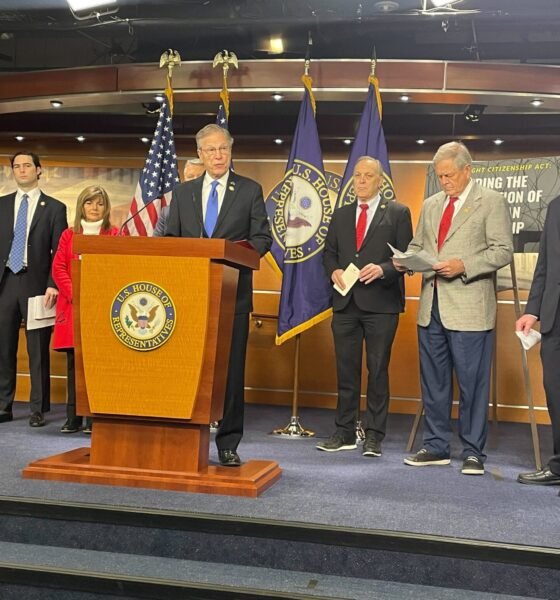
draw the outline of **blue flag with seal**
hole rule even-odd
[[[394,201],[396,196],[391,176],[386,143],[382,125],[382,106],[378,78],[374,75],[370,75],[368,82],[368,96],[360,120],[357,131],[342,180],[336,205],[337,208],[354,202],[356,198],[352,184],[352,179],[356,161],[363,156],[369,156],[380,161],[384,171],[384,176],[380,186],[380,194],[383,201]]]
[[[332,301],[331,285],[323,267],[322,260],[325,239],[332,214],[332,205],[325,177],[321,150],[315,118],[315,102],[312,91],[312,78],[305,74],[302,78],[305,89],[289,158],[283,180],[268,197],[266,205],[273,232],[273,242],[270,252],[267,256],[275,269],[282,274],[282,282],[276,341],[279,345],[330,316]]]

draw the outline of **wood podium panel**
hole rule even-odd
[[[256,497],[281,477],[281,468],[273,461],[249,461],[239,468],[209,466],[209,423],[222,417],[239,268],[259,268],[259,256],[254,250],[223,240],[158,238],[154,239],[75,235],[73,250],[82,256],[73,266],[75,347],[78,414],[93,414],[92,446],[33,461],[22,472],[28,478]]]
[[[97,254],[83,256],[81,269],[80,304],[81,350],[90,411],[94,414],[128,415],[191,419],[199,384],[207,333],[209,294],[210,260],[205,258],[190,258],[147,256],[120,256]],[[150,329],[142,329],[127,315],[131,335],[122,330],[118,314],[114,319],[110,309],[118,293],[131,284],[130,294],[126,299],[133,308],[146,299],[143,290],[150,286],[163,291],[174,308],[174,328],[163,345],[152,351],[140,345],[146,344],[136,332],[145,332],[149,335]],[[163,307],[156,305],[153,323],[164,320]],[[118,339],[125,336],[129,344],[138,344],[136,348],[126,345]],[[105,275],[108,269],[114,274],[109,282]],[[116,320],[119,336],[112,324]],[[233,269],[220,264],[219,269]],[[140,376],[141,382],[130,380]]]

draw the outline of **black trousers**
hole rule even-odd
[[[385,436],[390,394],[388,370],[392,346],[399,319],[399,314],[370,313],[363,311],[351,300],[348,306],[342,311],[337,311],[333,313],[332,327],[335,349],[338,386],[338,398],[335,421],[337,433],[347,442],[355,440],[354,430],[356,417],[360,402],[363,345],[365,340],[366,361],[368,372],[367,397],[365,427],[366,435],[381,441]]]
[[[216,445],[218,449],[229,449],[236,450],[243,436],[244,410],[244,389],[246,354],[249,329],[249,313],[234,314],[232,338],[224,403],[224,413],[216,437]]]
[[[551,330],[542,336],[541,347],[541,357],[543,368],[543,380],[548,409],[552,425],[553,445],[553,455],[550,459],[548,464],[552,472],[560,476],[560,306],[559,304],[554,324]]]
[[[5,269],[0,286],[0,411],[11,411],[15,395],[17,367],[17,356],[20,326],[22,321],[27,319],[27,306],[29,297],[35,295],[31,289],[28,272],[13,274],[9,269]],[[30,402],[29,404],[30,412],[46,412],[50,410],[50,365],[49,348],[52,326],[29,331],[25,330],[31,382]]]

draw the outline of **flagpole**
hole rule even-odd
[[[284,437],[299,439],[311,437],[315,435],[314,431],[306,429],[300,423],[298,412],[299,388],[300,339],[301,333],[296,333],[295,338],[294,370],[292,405],[292,413],[290,421],[286,427],[273,430],[272,434]],[[312,83],[309,75],[310,63],[310,58],[312,41],[311,34],[308,34],[308,45],[304,65],[304,74],[302,78],[304,83],[309,89],[313,112],[315,112],[315,102],[312,94],[311,87]]]
[[[181,57],[178,51],[172,49],[168,49],[160,56],[160,68],[167,68],[167,84],[165,92],[168,99],[171,114],[173,114],[174,105],[173,102],[173,88],[172,84],[173,70],[176,66],[181,66]]]
[[[222,91],[219,93],[222,100],[226,117],[229,121],[229,101],[228,78],[228,74],[230,67],[238,68],[238,59],[235,53],[225,49],[216,54],[213,60],[213,69],[221,65],[223,74],[223,78]]]
[[[273,430],[271,434],[292,438],[305,438],[314,436],[316,432],[304,428],[300,423],[298,413],[299,381],[300,346],[300,334],[296,334],[295,339],[294,370],[292,405],[292,415],[289,423],[286,427]]]

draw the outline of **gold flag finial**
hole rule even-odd
[[[222,65],[223,73],[223,85],[224,89],[227,89],[227,81],[228,73],[230,66],[238,68],[238,61],[237,57],[235,53],[224,49],[220,52],[215,55],[213,62],[213,68]]]
[[[160,60],[160,68],[167,68],[167,75],[171,80],[174,67],[181,65],[181,59],[180,55],[178,51],[172,49],[168,49],[161,55]]]
[[[370,75],[371,77],[375,77],[377,63],[377,59],[376,48],[374,45],[371,62],[371,68]]]

